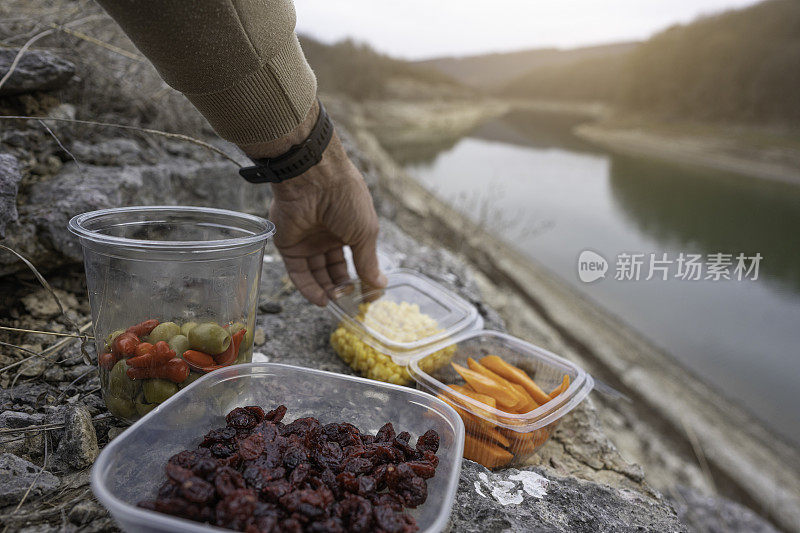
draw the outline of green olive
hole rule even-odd
[[[180,334],[173,337],[168,341],[170,348],[175,351],[176,354],[179,358],[190,347],[188,338],[184,335]]]
[[[178,385],[168,380],[162,379],[149,379],[144,382],[142,387],[144,396],[147,403],[161,403],[177,392],[179,390]]]
[[[134,402],[126,398],[120,398],[109,393],[105,398],[106,405],[111,413],[120,418],[125,419],[130,419],[135,417],[136,413]]]
[[[200,324],[193,328],[189,333],[188,337],[191,348],[211,355],[215,355],[223,352],[227,349],[231,342],[231,336],[224,328],[212,322]]]
[[[127,375],[128,364],[126,360],[122,359],[116,363],[111,372],[110,376],[109,389],[111,394],[124,399],[134,399],[140,388],[140,382],[130,379]]]
[[[203,377],[203,375],[195,372],[191,372],[187,378],[181,383],[180,382],[179,387],[182,389],[186,387],[198,379],[202,377]]]
[[[183,335],[188,337],[189,331],[191,331],[194,327],[198,325],[198,323],[196,322],[191,321],[184,323],[181,327],[181,331],[179,332]]]
[[[109,334],[106,338],[104,342],[104,347],[106,352],[110,351],[113,340],[120,334],[125,332],[125,330],[119,329]]]
[[[135,409],[139,416],[143,416],[147,414],[159,405],[157,404],[153,404],[136,402],[134,405]]]
[[[180,326],[173,322],[164,322],[161,323],[153,329],[148,338],[148,342],[155,344],[160,341],[168,341],[175,336],[181,334]]]

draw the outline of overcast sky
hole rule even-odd
[[[643,39],[671,24],[690,21],[699,15],[713,13],[726,9],[754,4],[756,0],[483,0],[479,2],[474,0],[295,0],[297,15],[297,30],[326,42],[332,42],[348,37],[367,42],[377,49],[397,57],[418,59],[446,55],[461,55],[549,46],[570,47],[626,40]]]

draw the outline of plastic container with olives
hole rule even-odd
[[[204,374],[226,366],[251,361],[262,262],[265,245],[275,230],[272,223],[256,216],[209,208],[164,206],[109,209],[82,214],[70,220],[69,229],[80,238],[83,250],[103,394],[109,410],[119,418],[129,421],[138,419]]]

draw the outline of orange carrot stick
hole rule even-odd
[[[479,373],[464,367],[455,363],[451,363],[454,369],[460,374],[462,378],[474,388],[478,392],[494,397],[499,407],[503,409],[511,409],[517,404],[518,398],[516,394],[499,383]]]
[[[511,409],[516,410],[524,405],[525,401],[524,395],[522,395],[514,388],[510,382],[479,363],[471,357],[467,359],[468,367],[472,370],[489,378],[505,387],[517,397],[517,402]]]
[[[551,399],[554,398],[564,391],[569,387],[570,380],[569,375],[565,374],[561,384],[551,391],[550,395]]]
[[[485,441],[489,441],[504,447],[510,446],[511,442],[508,438],[499,431],[495,426],[491,428],[480,428],[476,431],[474,430],[467,432],[470,434],[479,439],[483,439]]]
[[[506,429],[502,429],[501,433],[509,439],[510,443],[508,449],[515,454],[528,454],[533,452],[539,447],[545,443],[549,437],[549,429],[545,427],[526,433],[520,433]]]
[[[483,394],[476,392],[470,388],[464,386],[458,385],[449,385],[449,387],[455,391],[460,393],[476,401],[487,405],[493,408],[496,408],[496,401],[493,397]]]
[[[452,407],[462,419],[466,429],[475,428],[491,428],[495,427],[491,421],[492,415],[488,413],[481,413],[488,418],[486,419],[480,417],[467,411],[455,403],[455,400],[440,394],[437,397]]]
[[[519,413],[525,413],[537,408],[539,406],[526,390],[520,385],[516,383],[510,383],[511,386],[524,398],[524,402],[515,409]]]
[[[481,363],[488,368],[512,382],[517,383],[523,387],[539,405],[543,404],[550,400],[550,396],[546,393],[522,370],[514,366],[509,364],[499,357],[494,355],[490,355],[481,359]]]
[[[507,451],[496,445],[482,442],[471,435],[465,434],[464,457],[479,463],[488,468],[496,468],[507,465],[513,459],[513,455]]]

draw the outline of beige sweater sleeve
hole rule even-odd
[[[241,145],[273,140],[289,132],[299,125],[313,105],[316,94],[316,79],[304,56],[294,31],[295,15],[292,0],[98,0],[107,12],[116,20],[138,48],[153,64],[165,81],[186,96],[208,120],[221,137]]]

